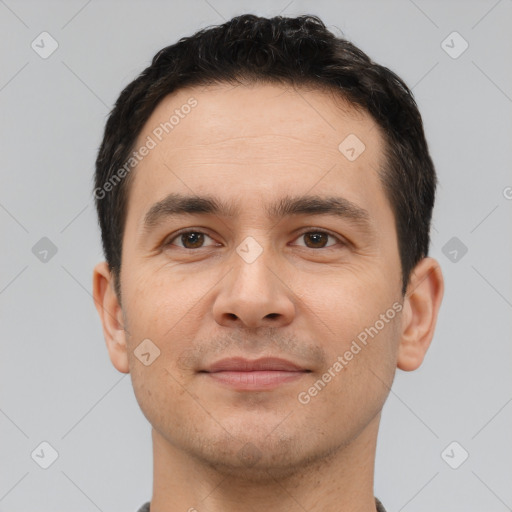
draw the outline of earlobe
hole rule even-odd
[[[94,302],[102,323],[104,336],[111,361],[115,368],[122,373],[129,373],[129,368],[126,339],[126,334],[123,323],[123,313],[117,297],[114,290],[113,282],[111,273],[106,262],[101,262],[96,265],[93,272],[93,296]]]
[[[435,259],[427,257],[422,259],[413,270],[404,301],[404,311],[402,317],[402,327],[400,344],[398,350],[398,368],[407,371],[416,370],[422,363],[433,337],[439,310],[444,292],[444,283],[440,265]]]

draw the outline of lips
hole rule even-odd
[[[226,372],[243,372],[266,371],[274,371],[305,372],[309,371],[285,359],[269,357],[257,359],[252,361],[241,357],[234,357],[220,360],[214,363],[206,369],[201,371],[209,373]]]
[[[290,361],[279,358],[267,357],[254,360],[250,360],[240,357],[221,359],[213,364],[206,369],[199,372],[209,379],[209,381],[238,392],[261,391],[269,391],[302,378],[311,371]]]

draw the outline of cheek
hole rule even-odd
[[[193,398],[181,383],[182,378],[175,369],[169,370],[161,356],[151,366],[145,366],[136,361],[130,372],[135,396],[140,408],[149,422],[161,432],[166,432],[171,416],[172,418],[173,428],[180,428],[186,424],[186,419],[181,412],[189,409]]]
[[[347,334],[355,334],[362,329],[374,324],[379,319],[379,315],[393,306],[395,291],[389,286],[389,282],[384,275],[386,271],[376,268],[365,268],[346,265],[332,270],[327,273],[313,275],[302,272],[295,275],[292,287],[299,304],[303,304],[303,314],[314,322],[324,326],[326,333],[332,336]]]
[[[206,313],[204,309],[208,293],[215,281],[212,277],[191,275],[185,278],[169,272],[151,272],[132,281],[126,288],[125,296],[130,299],[124,304],[129,332],[128,341],[129,363],[134,389],[141,408],[152,408],[171,401],[179,401],[190,378],[190,368],[183,368],[178,365],[180,355],[196,342]],[[151,345],[157,356],[150,366],[144,366],[137,357],[142,340],[151,339]]]
[[[357,335],[364,330],[364,321],[360,320],[354,325],[346,326],[349,322],[340,317],[337,324],[339,336],[335,339],[325,340],[325,347],[329,354],[326,367],[321,371],[302,389],[296,398],[300,403],[308,420],[305,424],[320,425],[326,438],[353,439],[381,410],[389,394],[396,368],[395,348],[392,340],[396,333],[395,324],[389,323],[376,335],[368,336],[365,344],[357,340]]]
[[[171,270],[167,272],[153,269],[133,277],[132,281],[126,283],[126,291],[125,295],[128,299],[125,305],[126,312],[131,320],[130,325],[133,332],[162,342],[166,339],[174,337],[173,333],[189,320],[194,314],[194,308],[198,306],[209,288],[208,283],[190,276],[186,277],[178,275]]]
[[[370,394],[379,398],[388,392],[385,384],[391,385],[395,370],[400,328],[400,316],[401,304],[397,299],[396,290],[391,288],[382,271],[367,272],[334,272],[328,277],[317,277],[314,286],[306,286],[306,281],[301,285],[299,275],[295,284],[298,292],[307,307],[302,308],[306,332],[310,332],[316,339],[316,343],[322,346],[326,352],[327,366],[323,371],[331,370],[336,376],[329,385],[332,390],[344,394],[348,388],[359,399],[363,399]],[[332,367],[342,357],[343,370],[337,370]]]
[[[161,274],[154,273],[137,276],[131,274],[132,280],[126,284],[125,293],[126,301],[124,305],[129,333],[127,337],[128,343],[130,373],[136,398],[143,413],[153,425],[164,425],[170,410],[178,410],[181,404],[185,407],[184,401],[189,402],[191,397],[186,391],[183,385],[187,378],[175,364],[176,354],[181,353],[194,337],[193,323],[194,315],[194,307],[200,299],[194,294],[185,292],[192,289],[175,279],[163,280]],[[144,365],[144,357],[139,358],[142,351],[138,349],[142,340],[152,340],[149,345],[150,363]],[[179,416],[174,421],[179,422]]]

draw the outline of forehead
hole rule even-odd
[[[273,84],[232,85],[221,84],[213,86],[185,88],[167,96],[159,103],[139,134],[135,147],[152,146],[134,168],[129,194],[127,222],[141,223],[145,213],[152,204],[173,192],[223,196],[227,199],[241,198],[241,208],[258,207],[265,198],[313,192],[317,195],[338,189],[348,199],[359,204],[364,203],[378,215],[379,209],[388,207],[376,172],[383,164],[383,137],[370,115],[356,109],[340,97],[326,91],[299,89]]]
[[[159,146],[173,146],[177,150],[179,145],[194,144],[209,144],[236,143],[236,138],[247,137],[283,136],[296,137],[298,143],[307,142],[321,147],[339,156],[339,138],[347,127],[363,134],[368,128],[372,130],[377,127],[369,115],[334,92],[328,91],[300,89],[286,85],[263,83],[257,83],[232,85],[223,83],[208,86],[185,88],[166,96],[158,104],[138,136],[138,142],[143,142],[146,135],[151,135]],[[380,140],[378,128],[368,141],[375,144]]]

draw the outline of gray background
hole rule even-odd
[[[213,0],[178,2],[25,1],[0,0],[1,65],[0,69],[1,151],[0,217],[2,240],[0,287],[1,352],[0,367],[0,511],[134,511],[152,496],[152,461],[150,429],[135,400],[129,376],[117,372],[110,363],[91,295],[92,267],[102,256],[92,197],[94,162],[108,112],[123,87],[148,65],[156,51],[201,28],[245,12],[266,15],[318,14],[335,33],[341,31],[374,59],[396,71],[413,89],[424,119],[427,136],[440,179],[430,253],[441,262],[447,286],[435,337],[422,367],[415,372],[398,372],[383,414],[376,460],[375,493],[390,512],[471,511],[512,511],[512,371],[511,173],[512,109],[512,0],[453,1],[401,0],[383,2],[274,0],[261,2]],[[60,455],[48,469],[42,469],[30,455],[45,440]],[[30,46],[46,30],[60,45],[53,54],[44,60]],[[441,43],[456,30],[470,45],[457,59],[449,55]],[[40,253],[43,236],[51,240],[58,252]],[[446,42],[454,53],[462,48],[463,40],[450,38]],[[459,464],[465,449],[470,457],[456,470],[449,466]],[[456,448],[443,451],[455,440]]]

